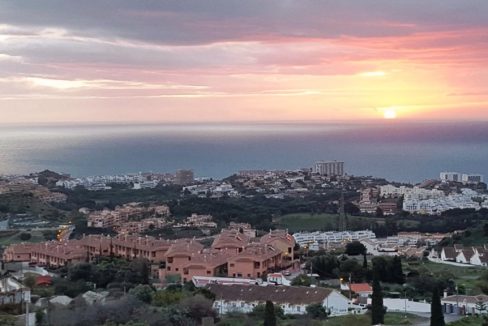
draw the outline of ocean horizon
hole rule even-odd
[[[47,169],[70,174],[74,177],[142,172],[173,172],[179,168],[194,169],[196,176],[222,178],[241,170],[254,169],[280,170],[311,167],[314,162],[320,160],[344,160],[346,173],[353,175],[383,177],[391,181],[416,183],[427,179],[438,178],[440,171],[488,174],[488,122],[424,122],[376,121],[364,123],[350,122],[316,123],[310,122],[252,123],[146,124],[112,123],[78,124],[68,123],[33,125],[0,125],[0,174],[26,174]]]

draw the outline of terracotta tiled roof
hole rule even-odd
[[[372,292],[372,287],[367,283],[358,283],[356,284],[351,284],[350,287],[352,291],[356,293],[365,292]]]
[[[203,249],[203,245],[200,243],[196,241],[192,240],[188,240],[186,241],[179,241],[172,244],[171,245],[165,255],[167,257],[171,257],[177,255],[188,255],[197,254]]]
[[[268,259],[276,256],[282,253],[271,245],[264,244],[258,243],[253,243],[246,246],[243,251],[234,257],[230,258],[233,260],[238,260],[243,258],[260,259]]]
[[[241,248],[248,244],[250,240],[246,235],[241,233],[237,230],[231,229],[233,230],[223,229],[221,233],[217,235],[212,245],[213,248]]]
[[[268,233],[262,236],[260,240],[261,243],[266,243],[270,244],[275,241],[282,241],[286,243],[286,244],[290,246],[294,246],[295,242],[294,237],[289,234],[286,230],[282,230],[278,229],[279,230],[272,230]]]
[[[252,285],[229,285],[211,284],[206,287],[215,295],[217,300],[220,299],[228,301],[263,302],[268,300],[278,304],[283,304],[287,303],[292,304],[307,304],[320,303],[332,293],[333,289],[323,288],[297,287],[262,286]]]

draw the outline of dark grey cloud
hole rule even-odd
[[[31,26],[45,26],[63,28],[80,34],[104,37],[123,38],[161,44],[197,44],[246,39],[246,40],[285,37],[336,37],[344,35],[364,37],[371,36],[400,35],[421,31],[487,27],[488,1],[482,0],[461,1],[457,0],[355,0],[326,1],[308,0],[207,0],[176,0],[172,1],[138,0],[109,0],[89,1],[67,0],[5,0],[0,3],[0,21],[5,24]]]

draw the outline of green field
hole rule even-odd
[[[425,268],[426,270],[434,275],[438,275],[443,273],[447,273],[452,274],[452,278],[458,286],[461,285],[465,287],[468,295],[476,295],[481,294],[480,289],[476,285],[477,280],[483,272],[487,271],[487,268],[479,267],[467,267],[455,266],[446,264],[436,263],[427,261],[422,263],[418,266],[406,267],[407,269],[410,268],[416,269],[417,268],[421,270]]]
[[[0,246],[7,246],[11,244],[19,243],[24,242],[29,242],[34,243],[41,242],[46,240],[42,231],[36,230],[33,230],[29,231],[14,231],[0,232]],[[19,238],[19,234],[23,232],[29,233],[31,234],[31,238],[27,241],[23,241]]]
[[[298,213],[296,214],[287,214],[275,219],[274,222],[277,227],[287,229],[291,232],[308,231],[332,231],[338,229],[339,216],[336,214],[320,214]],[[372,218],[353,216],[348,216],[347,220],[350,230],[371,229],[373,224],[376,222],[381,222],[385,221],[381,218]]]
[[[483,318],[479,317],[467,317],[454,322],[450,323],[447,325],[454,326],[479,326],[483,325]]]
[[[364,315],[350,315],[338,317],[332,317],[324,321],[314,320],[313,322],[305,323],[306,319],[301,319],[300,317],[281,320],[278,320],[278,326],[297,326],[307,324],[307,325],[328,326],[362,326],[371,325],[371,317],[368,313]],[[409,314],[405,317],[403,313],[387,313],[385,316],[385,325],[415,325],[419,323],[425,323],[429,321],[429,319]],[[241,315],[237,316],[229,316],[225,318],[216,325],[234,326],[257,325],[262,325],[262,322],[248,315]]]
[[[351,315],[340,317],[334,317],[327,320],[323,322],[323,326],[339,326],[343,325],[352,326],[363,326],[371,324],[371,317],[368,313],[364,315]],[[403,313],[387,313],[385,316],[385,325],[416,325],[416,324],[428,321],[428,319],[420,317],[415,315],[407,314],[406,319]]]

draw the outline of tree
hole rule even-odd
[[[13,326],[17,325],[17,319],[15,316],[4,314],[0,314],[0,325],[5,326]]]
[[[178,303],[182,300],[184,294],[180,291],[166,289],[164,290],[160,290],[154,293],[152,299],[152,301],[153,305],[158,306],[166,306]]]
[[[384,215],[384,214],[383,210],[379,207],[377,207],[376,212],[376,217],[383,217]]]
[[[24,279],[23,284],[30,289],[33,289],[36,284],[36,279],[34,275],[29,275]]]
[[[181,307],[187,312],[187,316],[191,317],[194,320],[201,324],[203,317],[216,317],[216,313],[213,308],[213,301],[208,299],[201,295],[197,295],[183,299],[179,305]]]
[[[135,287],[131,289],[130,289],[129,293],[141,301],[145,303],[151,303],[152,297],[154,291],[149,285],[141,284],[140,284]]]
[[[19,238],[23,241],[27,241],[31,239],[31,234],[27,232],[23,232],[19,234]]]
[[[445,323],[443,314],[442,310],[440,294],[440,290],[438,286],[436,286],[433,290],[432,296],[431,309],[431,317],[430,326],[445,326]]]
[[[36,311],[35,314],[36,325],[44,325],[44,320],[45,314],[43,310],[40,309]]]
[[[394,256],[392,261],[391,268],[391,274],[392,280],[396,283],[403,284],[405,280],[402,267],[401,258],[398,256]]]
[[[345,253],[348,255],[354,256],[357,255],[365,255],[367,250],[366,248],[361,242],[357,241],[352,241],[346,245]]]
[[[310,276],[304,274],[300,274],[292,280],[291,285],[294,286],[307,286],[307,287],[311,285],[311,277],[308,277]]]
[[[327,317],[327,313],[325,309],[320,303],[315,303],[317,304],[312,304],[307,306],[306,309],[307,313],[311,318],[316,319],[324,319]]]
[[[368,268],[368,263],[367,259],[366,254],[363,254],[363,266],[362,266],[364,270],[367,270]]]
[[[312,272],[319,274],[320,278],[333,277],[338,277],[338,269],[340,264],[336,256],[328,254],[325,255],[322,255],[314,257],[311,262],[312,268]]]
[[[372,306],[372,325],[382,324],[384,323],[384,319],[385,311],[383,304],[383,298],[381,286],[377,276],[375,275],[373,279],[373,283]]]
[[[264,319],[264,326],[276,326],[277,324],[276,317],[275,313],[274,306],[273,302],[269,301],[266,301]]]

